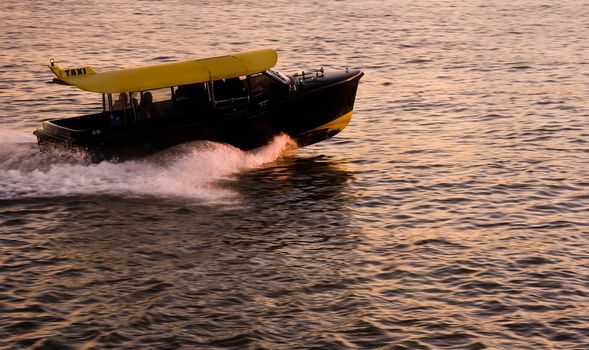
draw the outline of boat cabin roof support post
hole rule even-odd
[[[213,103],[212,88],[212,81],[206,81],[208,82],[204,82],[207,94],[208,100],[211,103]]]
[[[129,95],[129,100],[131,104],[133,116],[133,121],[137,121],[136,104],[134,98],[133,93],[130,92]]]
[[[124,124],[127,124],[127,115],[126,111],[127,107],[127,93],[124,93],[123,96],[119,96],[122,98],[122,102],[123,120]]]
[[[108,109],[110,112],[112,116],[113,106],[112,94],[108,93],[110,94],[107,94],[108,104]]]
[[[212,79],[211,81],[208,81],[207,84],[209,88],[210,96],[209,96],[214,110],[218,109],[217,108],[217,105],[215,97],[214,86]]]

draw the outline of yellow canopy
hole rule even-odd
[[[275,66],[278,56],[275,49],[263,49],[244,52],[218,57],[179,62],[164,63],[155,65],[97,73],[90,67],[67,69],[62,70],[51,61],[50,68],[57,77],[54,81],[60,83],[74,86],[83,90],[100,93],[114,93],[140,91],[235,77],[249,75],[265,71]]]

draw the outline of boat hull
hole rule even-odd
[[[84,151],[94,163],[103,160],[124,160],[143,156],[181,143],[198,140],[205,140],[230,144],[245,150],[255,148],[268,143],[277,135],[286,134],[293,138],[300,148],[327,139],[342,131],[350,122],[359,81],[363,74],[359,72],[347,72],[308,81],[301,81],[297,91],[270,102],[264,101],[253,103],[247,108],[236,111],[223,112],[213,111],[208,114],[196,111],[176,117],[144,121],[121,127],[102,127],[100,122],[96,122],[96,127],[89,127],[82,130],[73,130],[59,126],[57,122],[46,122],[34,133],[42,150],[53,149],[72,149]],[[96,119],[108,117],[97,114],[92,117]]]

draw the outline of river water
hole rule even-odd
[[[65,1],[10,1],[0,9],[0,289],[0,349],[587,349],[589,342],[589,3],[581,0],[444,1],[440,0],[252,1]],[[76,115],[101,105],[99,96],[48,83],[52,76],[44,65],[53,57],[60,66],[92,65],[97,71],[159,62],[203,57],[263,47],[279,49],[278,69],[289,74],[312,68],[364,70],[353,119],[348,128],[331,140],[298,150],[288,150],[289,139],[281,136],[262,149],[246,152],[225,145],[203,142],[189,143],[138,161],[86,165],[73,155],[48,158],[38,153],[32,131],[45,120]]]

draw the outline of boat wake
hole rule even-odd
[[[193,142],[177,146],[143,159],[118,163],[106,162],[88,165],[85,155],[68,152],[50,155],[38,152],[37,146],[30,138],[4,137],[0,140],[0,200],[87,195],[110,195],[126,197],[173,197],[195,199],[211,203],[232,202],[236,194],[219,183],[239,172],[258,167],[278,159],[294,146],[294,141],[285,135],[279,135],[268,145],[249,151],[243,151],[229,145],[203,141]]]

